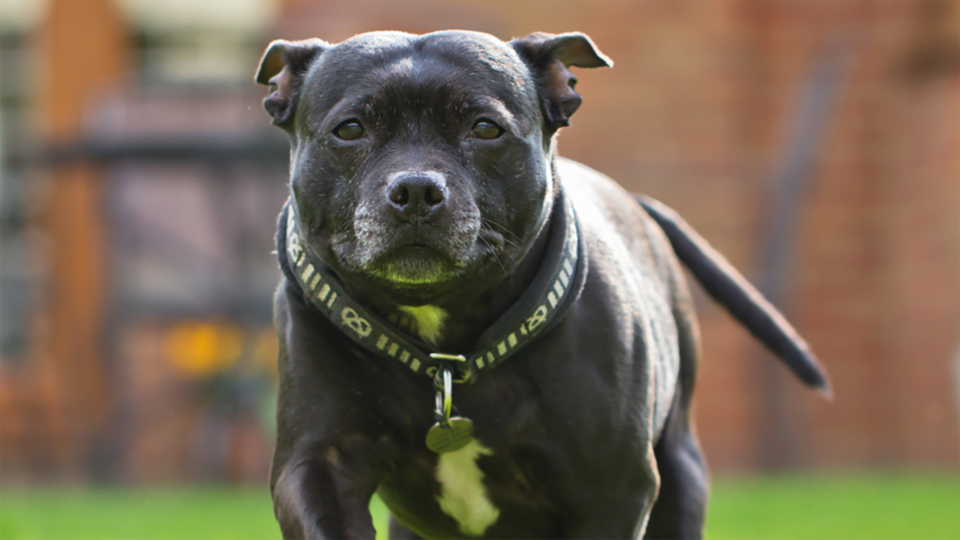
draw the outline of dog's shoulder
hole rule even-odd
[[[590,226],[592,221],[600,220],[610,223],[620,231],[627,234],[643,233],[651,223],[642,208],[635,201],[632,195],[611,178],[581,163],[564,158],[557,158],[557,172],[564,190],[571,196],[578,214]]]
[[[560,157],[557,163],[557,172],[564,190],[572,200],[584,232],[596,249],[615,250],[622,249],[629,253],[630,259],[640,264],[648,263],[656,267],[657,273],[669,281],[672,275],[679,271],[673,251],[662,230],[640,205],[636,203],[634,197],[613,179],[583,164]]]

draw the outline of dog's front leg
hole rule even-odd
[[[660,482],[652,449],[649,448],[645,459],[623,460],[617,465],[606,470],[586,468],[581,471],[589,474],[577,479],[580,485],[589,486],[565,503],[564,537],[572,539],[595,539],[599,538],[638,539],[643,537],[651,511],[659,490]]]
[[[270,482],[275,514],[285,538],[373,538],[375,534],[368,506],[371,497],[378,487],[396,451],[391,438],[382,431],[380,418],[374,408],[376,392],[369,388],[356,360],[344,352],[333,338],[323,333],[324,324],[320,314],[311,309],[288,281],[282,281],[275,300],[275,317],[280,343],[278,361],[280,380],[277,419],[277,440],[273,458]]]
[[[331,445],[324,448],[315,448],[303,459],[290,459],[276,474],[273,489],[274,510],[284,539],[358,538],[371,539],[376,536],[368,506],[382,476],[374,463],[362,457],[372,454],[366,451],[357,452],[355,446],[349,454],[343,453],[335,446]]]
[[[574,539],[620,538],[625,539],[637,539],[642,538],[656,495],[656,485],[638,494],[624,494],[620,497],[605,496],[593,501],[591,505],[585,505],[577,512],[567,518],[564,537]]]

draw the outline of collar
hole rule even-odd
[[[386,360],[402,363],[417,375],[436,377],[439,368],[452,368],[458,375],[457,383],[473,383],[482,372],[488,371],[515,354],[527,344],[557,325],[582,291],[587,271],[585,251],[572,205],[558,188],[551,219],[550,237],[542,265],[527,290],[478,340],[476,349],[468,355],[457,355],[425,352],[429,346],[398,331],[350,297],[338,278],[305,241],[292,197],[281,212],[277,244],[286,248],[279,255],[281,267],[287,276],[297,282],[306,298],[351,340],[369,352]]]

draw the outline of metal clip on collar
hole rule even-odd
[[[452,387],[453,379],[452,370],[447,362],[453,361],[458,362],[466,362],[466,358],[461,355],[453,355],[438,353],[431,353],[430,357],[441,363],[434,376],[433,381],[436,392],[435,407],[435,411],[437,419],[441,426],[446,427],[449,425],[449,421],[452,409]]]
[[[449,367],[443,365],[437,371],[433,380],[436,392],[435,407],[435,411],[437,419],[441,426],[446,427],[448,426],[452,408],[452,373]]]
[[[430,355],[439,365],[433,379],[434,386],[436,391],[435,408],[437,423],[428,431],[425,442],[427,447],[434,452],[441,453],[456,451],[470,443],[473,439],[473,425],[470,419],[458,417],[451,417],[452,405],[453,372],[448,362],[452,361],[465,362],[464,356],[435,353]]]

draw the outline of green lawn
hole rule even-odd
[[[954,476],[866,476],[715,479],[707,529],[708,539],[960,539],[960,477]],[[0,539],[255,539],[280,538],[265,491],[218,489],[85,490],[60,488],[39,490],[5,489],[0,493]],[[378,531],[385,537],[386,511],[377,499],[372,506]]]
[[[901,539],[905,540],[960,539],[960,476],[954,475],[928,476],[791,477],[787,478],[715,479],[707,523],[707,537],[713,540],[782,539]]]

